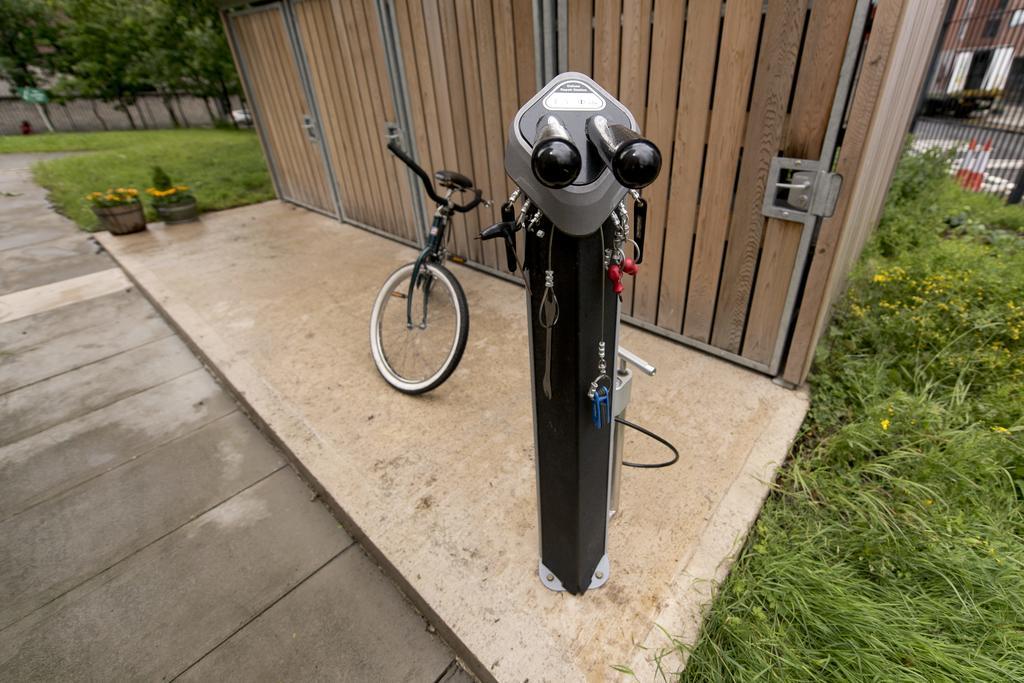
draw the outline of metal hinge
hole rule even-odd
[[[829,217],[834,213],[838,196],[842,183],[842,176],[824,169],[820,161],[779,157],[772,159],[765,191],[762,213],[767,216],[793,221],[800,221],[809,216]]]

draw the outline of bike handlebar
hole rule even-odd
[[[437,204],[449,204],[448,200],[437,194],[429,175],[409,156],[399,146],[396,140],[392,139],[387,143],[387,148],[409,167],[421,180],[429,197]],[[474,188],[474,197],[469,203],[461,205],[451,202],[452,209],[457,212],[464,213],[473,209],[483,201],[481,189]]]

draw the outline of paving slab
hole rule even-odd
[[[0,680],[169,680],[188,668],[347,547],[352,540],[337,529],[337,523],[320,503],[310,501],[309,489],[285,467],[118,564],[41,610],[40,618],[26,618],[4,631],[0,643]]]
[[[336,558],[185,673],[182,681],[227,681],[282,680],[313,681],[421,681],[433,683],[444,675],[451,662],[450,654],[427,629],[427,623],[412,611],[390,582],[360,548],[352,547]]]
[[[130,286],[119,268],[109,268],[73,278],[10,293],[0,296],[0,323],[8,322],[60,307],[127,289]]]
[[[95,327],[115,324],[121,318],[144,317],[151,307],[143,296],[133,290],[124,290],[79,302],[73,306],[61,307],[9,322],[0,324],[0,347],[6,355],[13,356],[46,344],[58,337],[79,332]]]
[[[88,301],[96,305],[66,306],[8,323],[0,323],[0,395],[7,392],[67,371],[174,334],[161,317],[137,292],[122,291]]]
[[[72,278],[111,268],[110,259],[98,250],[85,233],[76,232],[51,240],[39,242],[18,248],[0,250],[0,295]]]
[[[234,402],[202,368],[133,395],[72,420],[67,421],[0,448],[0,480],[3,484],[0,499],[0,521],[114,468],[169,441],[176,439],[236,410]]]
[[[177,378],[199,367],[199,363],[185,345],[176,337],[167,337],[78,368],[0,396],[0,415],[5,416],[0,426],[0,447],[66,421],[70,420],[167,381]]]
[[[18,249],[29,245],[44,243],[77,232],[77,228],[73,222],[49,209],[46,191],[32,181],[31,166],[39,161],[66,156],[66,153],[44,153],[40,154],[0,154],[0,184],[3,192],[0,196],[0,253],[9,249]]]
[[[206,511],[282,467],[284,462],[244,415],[236,412],[113,470],[0,524],[0,629],[194,518],[197,511]]]
[[[625,470],[621,507],[609,530],[610,581],[581,598],[547,591],[538,580],[535,481],[524,298],[520,287],[454,264],[474,316],[468,346],[457,372],[438,390],[420,398],[393,392],[375,372],[366,341],[370,308],[380,283],[415,252],[378,236],[278,202],[204,215],[202,222],[101,241],[281,442],[358,535],[483,680],[605,680],[616,677],[612,665],[627,664],[644,679],[653,675],[655,655],[671,644],[661,628],[692,644],[716,583],[723,578],[755,517],[807,409],[807,394],[774,385],[770,379],[632,327],[624,327],[622,344],[658,366],[657,377],[636,377],[629,417],[678,445],[683,456],[676,466],[661,470]],[[658,461],[666,455],[658,444],[630,434],[625,448],[630,461]]]

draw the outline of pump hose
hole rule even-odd
[[[623,461],[622,464],[629,467],[653,469],[667,467],[674,464],[678,461],[680,456],[676,447],[664,438],[656,434],[641,426],[620,417],[615,417],[615,421],[621,424],[638,431],[643,434],[659,442],[672,451],[673,457],[669,460],[657,463],[636,463]]]

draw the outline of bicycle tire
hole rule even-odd
[[[407,290],[415,263],[408,263],[395,270],[385,281],[377,296],[372,309],[370,323],[370,344],[372,357],[379,372],[388,384],[399,391],[410,395],[423,394],[437,388],[449,378],[460,362],[468,339],[469,323],[468,304],[462,287],[453,274],[440,264],[426,263],[421,266],[421,271],[425,270],[443,286],[444,290],[452,299],[455,324],[450,347],[436,370],[425,377],[407,377],[388,360],[390,342],[382,340],[382,325],[387,317],[387,307],[394,297],[401,301],[399,311],[404,318],[407,297],[394,294]],[[407,329],[407,333],[415,334],[415,328],[426,329],[415,326]],[[391,315],[391,326],[396,325]],[[416,292],[423,291],[417,286]],[[435,309],[438,302],[435,298]]]

